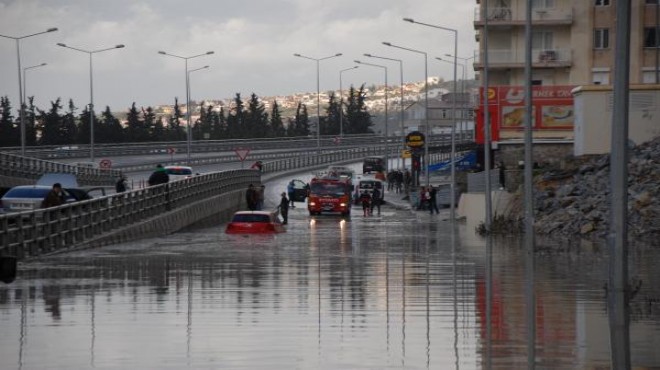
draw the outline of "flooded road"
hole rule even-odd
[[[455,229],[441,216],[383,206],[381,216],[363,217],[355,208],[351,220],[330,216],[310,218],[302,204],[290,211],[287,233],[274,236],[232,236],[224,234],[224,226],[193,230],[148,240],[49,257],[23,265],[15,283],[0,286],[0,369],[71,369],[104,368],[144,369],[185,368],[224,369],[506,369],[526,368],[528,335],[525,252],[518,239],[496,239],[489,250],[472,229],[460,224]],[[607,255],[596,247],[556,253],[541,243],[535,256],[534,287],[536,366],[545,369],[600,369],[609,367],[610,346],[606,299]],[[660,368],[660,270],[660,253],[642,249],[631,254],[631,274],[640,287],[631,304],[631,356],[634,367]],[[267,184],[267,208],[273,208],[288,178]]]

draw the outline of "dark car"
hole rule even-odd
[[[293,181],[292,179],[293,185],[293,195],[292,200],[296,202],[305,202],[306,199],[308,195],[309,187],[304,181],[296,179],[294,179]]]
[[[380,172],[384,171],[384,166],[385,162],[384,158],[380,157],[366,157],[363,161],[363,174],[366,174],[374,172]]]

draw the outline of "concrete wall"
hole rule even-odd
[[[485,193],[463,193],[458,203],[457,214],[460,217],[465,217],[467,226],[469,229],[473,229],[483,223],[485,218]],[[513,203],[514,195],[505,191],[501,191],[492,191],[491,196],[493,211],[493,216],[498,215],[507,215],[510,213]]]
[[[574,133],[574,155],[585,155],[609,153],[611,142],[612,108],[613,91],[611,86],[581,86],[574,91],[575,120]],[[629,138],[633,143],[638,144],[648,141],[660,135],[660,85],[630,85],[629,119]]]

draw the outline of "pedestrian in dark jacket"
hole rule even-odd
[[[254,184],[250,184],[246,192],[246,202],[247,206],[250,211],[254,211],[257,210],[258,196],[258,195],[257,191],[253,185]]]
[[[281,199],[279,207],[280,209],[280,213],[282,216],[283,220],[283,224],[287,224],[288,222],[288,218],[289,200],[286,193],[282,191],[281,195]]]
[[[370,211],[372,215],[373,213],[374,208],[377,208],[377,214],[380,215],[381,197],[382,199],[381,192],[378,188],[374,188],[372,195],[371,206]]]
[[[58,206],[64,204],[65,200],[64,201],[64,196],[61,185],[60,183],[55,183],[52,188],[50,192],[47,194],[42,202],[42,208],[46,208]]]
[[[116,193],[121,193],[126,191],[127,190],[126,177],[122,175],[118,180],[116,184]]]
[[[429,200],[428,198],[429,204],[430,214],[433,214],[434,209],[436,213],[436,214],[440,214],[437,206],[437,190],[435,187],[431,186],[428,192],[429,194]]]
[[[164,167],[160,164],[158,164],[155,171],[151,174],[148,180],[148,185],[150,186],[154,186],[162,184],[170,182],[169,181],[169,176],[166,171]]]
[[[360,200],[362,205],[363,211],[363,216],[367,216],[371,214],[371,204],[370,206],[371,201],[371,197],[367,191],[365,190],[360,196]]]

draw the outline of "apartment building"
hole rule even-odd
[[[533,0],[532,19],[532,51],[533,83],[537,85],[589,85],[594,84],[611,85],[613,78],[615,40],[616,0]],[[489,85],[522,85],[524,81],[525,25],[526,0],[489,0],[487,10],[482,0],[477,0],[474,24],[480,47],[474,67],[480,74],[484,69],[483,32],[486,16],[488,21],[489,75]],[[660,14],[658,0],[632,0],[631,59],[630,84],[660,84]]]

